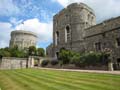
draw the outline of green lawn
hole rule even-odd
[[[101,74],[89,73],[73,72],[59,71],[49,70],[31,69],[23,69],[19,70],[4,70],[0,71],[0,90],[120,90],[120,75]]]

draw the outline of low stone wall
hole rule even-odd
[[[28,68],[33,66],[31,62],[33,62],[31,60],[33,59],[27,58],[23,58],[9,57],[4,57],[0,59],[0,69],[16,69],[27,68],[28,66]]]
[[[108,70],[108,67],[104,65],[98,66],[90,66],[82,67],[78,67],[73,64],[69,64],[60,66],[60,64],[54,65],[47,64],[49,65],[45,66],[45,68],[50,68],[63,69],[75,69],[88,70]]]

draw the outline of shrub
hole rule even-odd
[[[82,54],[67,50],[61,50],[59,54],[59,57],[61,65],[64,64],[70,64],[68,63],[75,64],[77,66],[82,67],[87,66],[91,66],[104,65],[108,62],[107,58],[108,56],[104,53],[94,52],[84,53]]]
[[[41,66],[44,67],[48,65],[49,61],[50,60],[42,60],[41,62]]]
[[[51,63],[51,65],[57,65],[59,63],[58,60],[53,60],[49,63]]]
[[[80,58],[81,64],[84,66],[94,66],[98,65],[103,64],[103,60],[102,60],[104,56],[103,55],[102,53],[94,52],[90,53],[87,53],[83,54]]]
[[[70,63],[73,64],[78,63],[79,60],[80,62],[80,54],[78,53],[74,53],[72,57],[71,58]]]
[[[37,51],[37,55],[40,56],[44,57],[45,55],[45,50],[42,48],[38,48]]]
[[[70,62],[70,60],[73,56],[73,52],[68,50],[61,50],[59,54],[59,59],[60,59],[62,64],[69,64]]]

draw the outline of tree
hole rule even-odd
[[[80,66],[81,62],[80,58],[80,54],[78,53],[74,53],[74,54],[71,58],[70,62],[71,64],[75,64],[76,66]]]
[[[73,57],[74,53],[71,51],[62,49],[61,51],[60,49],[59,55],[59,59],[60,59],[62,64],[69,64],[72,57]]]
[[[11,56],[10,52],[2,50],[0,52],[0,56],[6,57],[10,57]]]
[[[5,47],[7,48],[1,48],[0,51],[0,56],[5,57],[10,57],[11,55],[10,51],[9,53],[9,48]]]
[[[94,66],[101,65],[105,64],[105,60],[104,63],[102,59],[104,56],[104,54],[96,52],[84,53],[82,54],[75,52],[67,50],[60,50],[59,57],[60,61],[61,59],[61,64],[70,64],[68,63],[75,64],[75,65],[80,67],[89,66]]]
[[[34,46],[30,46],[28,50],[28,54],[31,55],[36,55],[36,47]]]
[[[26,54],[24,50],[17,49],[19,48],[16,46],[12,48],[11,47],[9,51],[11,55],[11,57],[17,57],[22,58],[27,57],[27,52]]]
[[[37,51],[37,55],[40,56],[44,57],[45,55],[45,50],[42,48],[38,48]]]

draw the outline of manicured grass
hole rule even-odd
[[[89,73],[74,72],[62,71],[47,70],[33,69],[22,69],[20,70],[1,70],[0,73],[0,86],[1,90],[120,90],[120,75],[101,74]]]

